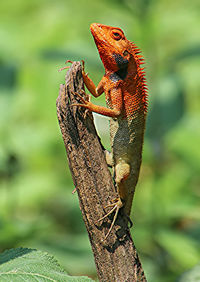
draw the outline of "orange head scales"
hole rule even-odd
[[[105,68],[106,74],[119,74],[119,76],[122,80],[126,78],[127,74],[134,76],[137,74],[137,84],[141,94],[144,104],[144,109],[146,113],[147,109],[147,90],[144,70],[141,66],[144,62],[144,58],[140,55],[140,51],[137,46],[126,38],[123,31],[119,28],[96,23],[92,23],[90,29],[92,34],[100,56]],[[134,77],[131,78],[134,79]]]

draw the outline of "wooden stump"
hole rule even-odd
[[[76,103],[81,103],[80,99],[74,92],[81,93],[81,89],[84,89],[81,62],[74,62],[66,75],[65,81],[65,85],[60,85],[60,91],[57,100],[57,114],[67,154],[69,164],[74,184],[77,190],[81,210],[87,230],[95,260],[98,276],[100,281],[146,281],[145,275],[127,225],[127,221],[120,211],[116,222],[108,238],[104,240],[113,218],[113,214],[102,221],[97,221],[109,210],[104,208],[107,205],[117,196],[113,181],[104,156],[103,147],[97,134],[93,121],[92,113],[83,108],[69,105]]]

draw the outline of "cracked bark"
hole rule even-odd
[[[72,92],[79,92],[84,88],[80,62],[74,62],[65,77],[65,84],[60,85],[59,95],[57,99],[57,114],[61,131],[74,184],[77,190],[81,210],[90,241],[96,265],[98,277],[100,281],[146,281],[143,269],[127,225],[127,219],[125,219],[122,212],[119,212],[117,220],[108,238],[103,241],[112,221],[113,214],[102,221],[98,223],[98,219],[105,215],[108,209],[103,208],[107,205],[117,196],[111,175],[106,163],[102,146],[94,125],[92,114],[83,108],[74,106],[70,108],[70,104],[81,102],[79,97]]]

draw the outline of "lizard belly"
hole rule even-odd
[[[124,203],[124,207],[126,214],[130,214],[133,196],[136,184],[138,179],[141,162],[142,151],[143,137],[143,126],[139,125],[142,121],[142,116],[140,121],[138,118],[133,119],[129,121],[123,118],[111,119],[110,122],[110,128],[111,142],[114,165],[114,175],[118,191],[120,197]]]

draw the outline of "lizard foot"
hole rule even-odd
[[[82,66],[82,71],[85,72],[85,61],[83,60],[81,60]]]
[[[77,193],[77,189],[75,188],[72,192],[73,195],[76,191]]]
[[[69,66],[66,66],[61,68],[57,71],[61,72],[62,70],[69,69]],[[69,60],[68,59],[65,63],[65,64],[69,63],[73,63],[73,61]]]
[[[106,240],[110,233],[113,227],[117,217],[119,210],[123,205],[123,204],[120,198],[119,198],[115,200],[115,203],[110,204],[105,207],[105,208],[109,207],[113,207],[107,214],[99,219],[98,222],[104,219],[114,212],[115,211],[114,217],[108,232],[105,237],[104,240]]]
[[[90,99],[89,100],[89,95],[86,94],[84,90],[81,90],[81,93],[80,95],[78,92],[72,92],[73,94],[78,96],[83,104],[72,104],[69,106],[80,106],[85,107],[83,106],[88,104],[86,103],[88,103]],[[84,98],[81,94],[85,94],[87,98]]]
[[[91,98],[90,95],[87,95],[84,90],[81,90],[81,93],[85,95],[86,97],[85,99],[83,96],[76,92],[72,92],[73,94],[78,96],[80,99],[82,103],[83,104],[77,103],[71,104],[70,107],[76,106],[81,107],[87,108],[86,109],[86,111],[84,117],[85,118],[87,114],[90,109],[90,107],[91,101],[90,103]]]

